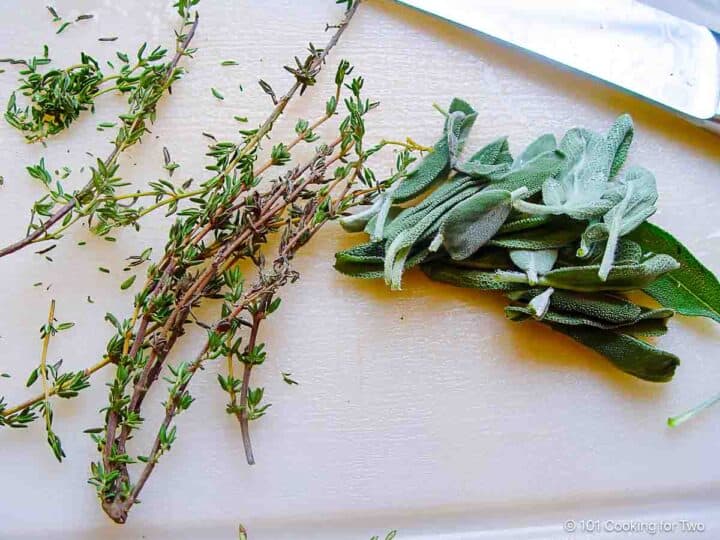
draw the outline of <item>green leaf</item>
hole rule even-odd
[[[136,275],[132,275],[124,281],[122,283],[120,286],[121,290],[125,290],[131,287],[135,281],[136,277]]]
[[[639,264],[613,266],[606,280],[601,280],[598,275],[599,265],[592,265],[577,267],[560,268],[552,271],[539,279],[539,284],[556,288],[580,291],[618,291],[640,289],[645,288],[662,275],[679,268],[678,262],[668,255],[663,254],[654,256]]]
[[[345,250],[335,253],[336,261],[356,263],[362,263],[383,264],[385,252],[382,242],[371,242],[363,244],[357,245]]]
[[[371,219],[377,215],[381,208],[383,203],[382,197],[378,197],[372,205],[352,215],[342,217],[339,222],[343,229],[347,232],[360,232],[364,230]]]
[[[411,228],[417,224],[428,213],[441,205],[443,205],[449,200],[454,198],[462,193],[466,198],[480,190],[472,180],[467,178],[444,184],[415,206],[404,209],[397,217],[384,227],[383,234],[384,239],[391,241],[402,232]]]
[[[512,196],[510,192],[502,190],[483,190],[453,207],[448,213],[440,229],[443,244],[453,260],[462,260],[473,254],[493,237],[508,217],[511,208]]]
[[[493,165],[498,164],[507,164],[508,166],[514,161],[509,151],[509,145],[506,137],[501,137],[488,144],[472,155],[468,163],[477,163]]]
[[[608,144],[610,153],[613,157],[610,172],[610,178],[616,176],[626,159],[634,134],[634,128],[632,118],[627,114],[623,114],[617,118],[606,135],[606,140]]]
[[[464,163],[455,165],[455,169],[459,172],[463,174],[476,179],[480,179],[488,181],[501,176],[509,170],[509,165],[505,163],[489,164],[470,160]]]
[[[470,288],[482,290],[509,291],[514,291],[528,288],[526,284],[511,282],[505,280],[501,278],[499,273],[495,272],[487,272],[470,268],[465,268],[459,265],[436,261],[437,262],[426,263],[422,265],[421,269],[431,280],[450,284],[459,287]]]
[[[531,162],[538,157],[547,153],[555,151],[557,148],[557,143],[554,134],[544,134],[528,145],[528,147],[513,161],[511,170],[518,170],[522,168],[527,164]]]
[[[461,261],[453,261],[451,264],[457,267],[486,270],[507,269],[512,269],[512,263],[508,255],[508,250],[485,247],[470,257]]]
[[[384,257],[385,253],[382,241],[362,244],[335,254],[336,261],[334,267],[340,273],[353,277],[363,279],[371,279],[382,278],[384,274]],[[427,249],[422,249],[415,253],[412,253],[405,262],[404,270],[406,270],[415,266],[423,261],[427,257],[428,253]]]
[[[674,312],[668,308],[651,309],[643,308],[635,320],[625,323],[609,323],[601,319],[586,316],[570,312],[566,312],[545,308],[543,315],[539,314],[538,309],[532,304],[540,296],[536,296],[530,300],[527,306],[510,306],[505,308],[506,313],[511,320],[521,320],[531,317],[544,320],[544,322],[569,326],[581,326],[597,328],[606,330],[621,329],[626,332],[625,327],[629,327],[628,331],[632,331],[632,326],[640,321],[651,320],[665,321],[673,316]],[[550,297],[548,307],[552,307],[552,301]],[[554,289],[547,289],[548,292]]]
[[[587,220],[601,216],[618,201],[606,196],[609,178],[613,169],[623,164],[632,136],[623,138],[624,128],[630,117],[626,115],[619,118],[609,132],[610,139],[585,129],[575,128],[568,131],[561,142],[559,148],[566,158],[556,177],[548,180],[542,185],[543,205],[518,200],[514,206],[521,211],[533,214],[565,214],[576,219]]]
[[[608,359],[619,369],[638,378],[652,382],[667,382],[671,380],[680,361],[678,357],[671,353],[658,349],[635,337],[610,330],[606,330],[584,327],[572,327],[553,324],[549,324],[551,328],[570,337],[576,341],[594,350]]]
[[[424,214],[420,220],[413,226],[400,232],[389,244],[386,250],[384,265],[384,275],[386,283],[394,290],[400,290],[402,274],[411,250],[415,244],[433,236],[441,226],[447,212],[471,194],[471,190],[464,190],[434,206],[431,210]]]
[[[468,136],[477,117],[477,113],[470,106],[465,103],[464,110],[460,110],[455,106],[451,105],[452,112],[448,116],[445,130],[446,132],[448,149],[450,160],[450,165],[453,166],[457,163]]]
[[[584,225],[580,222],[563,218],[553,218],[545,226],[497,236],[490,241],[488,245],[510,249],[539,250],[556,249],[567,245],[577,240],[582,233]]]
[[[641,167],[633,167],[628,171],[626,176],[615,187],[618,193],[622,193],[622,200],[607,212],[603,217],[604,224],[607,229],[608,238],[599,271],[600,279],[606,279],[615,257],[615,252],[619,238],[629,233],[640,225],[656,211],[656,203],[658,196],[655,179],[651,172]]]
[[[559,172],[565,159],[565,155],[559,150],[554,135],[546,134],[533,141],[513,162],[507,172],[492,179],[495,188],[512,191],[521,187],[526,187],[529,193],[533,194],[540,191],[544,182]]]
[[[551,307],[557,311],[574,313],[616,325],[631,324],[636,322],[640,319],[644,308],[617,295],[605,293],[583,293],[564,290],[557,290],[551,300]],[[513,300],[526,302],[539,291],[533,290],[509,295]]]
[[[392,205],[387,208],[387,213],[383,216],[385,209],[384,202],[383,205],[378,212],[368,222],[364,230],[370,236],[373,241],[380,240],[385,236],[385,227],[401,214],[405,209],[398,205],[392,206]],[[384,224],[380,221],[384,216]]]
[[[397,202],[405,202],[415,198],[428,190],[448,173],[450,161],[450,150],[448,146],[448,128],[450,123],[446,122],[444,135],[435,145],[432,152],[425,157],[419,164],[400,184],[393,194],[393,200]],[[453,127],[462,131],[471,127],[476,117],[476,113],[468,104],[461,100],[455,98],[449,108],[449,114],[458,113],[464,115],[465,121],[458,118],[451,123]]]
[[[549,215],[531,215],[525,214],[515,211],[513,211],[506,222],[503,225],[498,232],[499,234],[503,234],[522,231],[539,227],[551,221],[553,217]]]
[[[645,222],[627,236],[639,244],[645,253],[666,253],[680,261],[680,268],[647,285],[643,290],[662,305],[671,308],[684,315],[708,317],[720,323],[720,283],[717,277],[698,260],[680,241],[656,225]]]

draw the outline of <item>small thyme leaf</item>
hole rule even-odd
[[[136,275],[132,275],[124,281],[122,283],[120,286],[120,290],[125,290],[131,287],[135,281],[136,277]]]
[[[61,33],[68,27],[73,23],[67,21],[62,24],[61,25],[56,32],[56,34],[60,34]]]
[[[219,100],[224,100],[224,96],[216,89],[215,88],[211,88],[211,92],[214,97]]]
[[[282,377],[284,382],[289,385],[298,385],[299,383],[293,379],[291,377],[291,373],[287,372],[281,372]]]

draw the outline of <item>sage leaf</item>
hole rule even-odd
[[[635,323],[641,318],[643,311],[642,307],[617,295],[606,293],[583,293],[564,290],[556,290],[551,302],[552,310],[572,313],[602,321],[612,325],[626,325]],[[524,291],[507,295],[513,300],[528,302],[539,290],[534,289],[529,291]]]
[[[527,288],[526,284],[510,282],[502,279],[497,272],[487,272],[470,268],[464,268],[455,264],[450,264],[440,261],[433,261],[422,265],[421,269],[431,280],[450,284],[459,287],[487,290],[504,291],[504,292],[521,290]]]
[[[539,285],[578,291],[619,291],[645,288],[659,277],[678,268],[680,264],[669,255],[659,254],[651,257],[639,264],[613,266],[606,280],[601,280],[598,275],[599,265],[591,265],[556,269],[539,278]],[[511,276],[507,279],[518,279]]]
[[[623,114],[617,118],[606,135],[606,139],[612,159],[610,171],[610,178],[616,176],[626,159],[628,154],[629,148],[632,142],[634,134],[634,128],[632,118],[627,114]]]
[[[658,196],[654,175],[642,167],[634,167],[629,170],[624,178],[617,187],[618,191],[623,193],[623,199],[603,216],[604,225],[607,229],[608,238],[599,271],[599,275],[602,280],[606,279],[614,260],[618,239],[635,229],[656,211],[656,203]]]
[[[549,249],[545,250],[511,250],[509,254],[512,261],[515,265],[526,273],[528,277],[528,283],[533,286],[537,284],[539,274],[543,275],[551,271],[558,257],[558,250],[554,249]]]
[[[448,147],[448,129],[450,122],[446,121],[444,135],[435,145],[432,152],[427,155],[419,164],[399,185],[393,194],[393,200],[397,202],[405,202],[417,197],[429,189],[445,176],[449,170],[450,160],[450,151]],[[461,131],[467,128],[469,130],[475,120],[477,113],[465,102],[455,98],[451,103],[449,109],[449,116],[458,113],[465,115],[465,121],[458,119],[452,121],[452,126]]]
[[[564,153],[557,149],[557,144],[555,138],[552,134],[545,134],[534,141],[513,161],[507,173],[491,179],[495,182],[503,189],[514,190],[525,186],[531,194],[539,191],[546,180],[559,172],[565,159]]]
[[[342,217],[339,221],[342,228],[347,232],[360,232],[364,230],[371,219],[379,213],[384,201],[382,194],[371,206],[361,211],[351,215]]]
[[[502,247],[510,249],[535,250],[557,249],[570,244],[578,239],[582,233],[583,223],[565,218],[553,218],[545,226],[497,236],[487,243],[491,246]]]
[[[402,211],[389,223],[384,228],[383,233],[383,239],[391,241],[400,233],[413,227],[429,212],[457,196],[462,193],[465,196],[469,196],[480,190],[471,179],[462,179],[453,182],[449,182],[441,186],[421,202],[415,206],[406,208]]]
[[[511,170],[517,170],[521,169],[538,157],[553,152],[557,149],[557,143],[554,135],[550,134],[544,134],[531,143],[512,163]]]
[[[492,238],[506,220],[510,213],[513,198],[524,193],[513,193],[503,190],[483,190],[462,202],[450,210],[440,229],[440,233],[444,247],[455,261],[467,258]]]
[[[678,357],[671,353],[656,348],[643,341],[632,336],[611,330],[606,330],[577,326],[566,326],[554,324],[550,324],[551,328],[570,337],[581,344],[594,350],[604,356],[618,368],[623,371],[638,378],[652,382],[667,382],[671,380],[680,361]]]
[[[387,213],[385,216],[384,223],[381,223],[377,220],[382,217],[381,212],[370,218],[370,219],[365,227],[364,232],[371,236],[372,241],[378,241],[384,239],[385,229],[396,217],[398,217],[405,209],[400,206],[392,205],[388,209]]]
[[[468,136],[477,117],[477,113],[466,103],[462,101],[462,105],[454,100],[446,122],[446,132],[448,149],[451,168],[457,163]]]
[[[453,261],[452,264],[458,267],[489,270],[504,269],[508,269],[512,268],[512,263],[506,250],[493,248],[483,248],[472,256],[463,260],[457,261]],[[444,261],[450,264],[448,260]]]
[[[384,275],[386,283],[394,290],[400,290],[402,277],[406,261],[413,246],[417,243],[435,234],[443,222],[445,213],[472,194],[472,190],[465,189],[439,203],[426,213],[415,225],[400,232],[389,244],[386,250],[384,265]]]
[[[674,312],[666,308],[652,309],[642,309],[639,316],[634,320],[627,323],[616,324],[570,312],[556,311],[553,307],[550,311],[551,303],[550,294],[545,293],[553,289],[548,289],[543,293],[532,298],[526,306],[510,306],[505,308],[506,313],[511,320],[523,320],[531,317],[555,324],[570,326],[585,326],[608,330],[621,329],[626,332],[625,327],[631,330],[634,325],[642,321],[651,320],[666,320],[673,316]]]
[[[514,161],[510,153],[507,137],[499,137],[473,154],[468,163],[497,164],[507,164],[508,166]]]
[[[334,267],[338,272],[348,276],[363,279],[375,279],[384,277],[384,250],[380,249],[380,255],[370,255],[364,258],[355,254],[348,254],[347,251],[336,254],[336,259]],[[429,253],[427,249],[421,249],[407,258],[404,265],[404,270],[409,269],[421,263],[428,257]]]
[[[488,144],[472,155],[470,159],[463,163],[457,163],[453,166],[457,171],[475,179],[483,179],[488,181],[496,175],[500,175],[510,169],[513,159],[510,153],[507,137],[501,137]]]
[[[657,337],[665,335],[667,332],[667,326],[668,318],[645,318],[647,319],[642,319],[632,325],[622,327],[621,331],[626,334],[632,335],[638,337]]]
[[[364,244],[360,244],[348,249],[340,251],[335,254],[336,261],[352,263],[358,263],[383,264],[385,252],[384,247],[382,242],[369,242]]]
[[[559,148],[566,158],[556,177],[548,180],[542,185],[543,205],[520,200],[514,205],[518,210],[533,214],[565,214],[575,219],[588,220],[601,216],[618,202],[612,198],[613,192],[607,193],[607,186],[609,178],[614,175],[624,162],[632,137],[632,121],[628,115],[623,115],[617,119],[606,137],[585,129],[575,128],[568,131],[561,141]]]
[[[498,232],[500,234],[522,231],[539,227],[549,222],[553,219],[551,215],[529,215],[514,211],[513,211],[507,221],[503,225]]]
[[[515,207],[519,210],[531,214],[551,214],[560,215],[565,214],[576,219],[584,219],[603,214],[611,207],[611,203],[601,200],[606,188],[610,167],[608,147],[605,140],[601,135],[585,129],[575,128],[567,132],[560,145],[560,149],[567,158],[557,176],[544,182],[542,186],[543,204],[516,201]]]
[[[646,285],[643,290],[662,305],[673,309],[682,315],[708,317],[720,323],[720,283],[715,275],[708,269],[678,240],[669,233],[656,225],[646,222],[634,230],[628,238],[638,243],[644,252],[670,254],[680,262],[679,268]]]
[[[488,181],[501,176],[508,171],[510,167],[507,163],[488,164],[477,161],[469,161],[461,164],[455,165],[455,169],[459,172],[476,179],[483,179]]]

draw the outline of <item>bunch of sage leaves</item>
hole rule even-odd
[[[347,231],[369,233],[370,241],[337,253],[335,267],[341,273],[360,278],[383,278],[392,290],[400,290],[403,272],[417,264],[430,279],[462,287],[505,293],[510,301],[505,313],[511,321],[536,320],[602,354],[621,370],[646,381],[665,382],[671,379],[680,360],[673,354],[659,349],[641,338],[663,335],[673,313],[709,317],[720,323],[720,282],[676,238],[646,220],[655,212],[658,195],[653,173],[636,165],[622,171],[635,132],[629,114],[618,117],[605,135],[581,128],[570,129],[558,143],[552,133],[540,136],[515,158],[511,155],[507,137],[498,138],[465,159],[463,149],[478,113],[466,102],[456,98],[445,112],[444,132],[432,150],[404,180],[389,190],[370,207],[340,221]],[[642,306],[626,297],[626,292],[643,291],[661,304],[658,308]]]

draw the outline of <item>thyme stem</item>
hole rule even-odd
[[[9,417],[28,408],[33,405],[50,397],[65,389],[66,385],[62,384],[60,385],[54,385],[47,389],[47,393],[43,392],[13,407],[5,409],[0,415],[3,417]],[[91,366],[83,370],[84,376],[89,376],[100,370],[112,362],[111,359],[106,356],[102,360]]]

